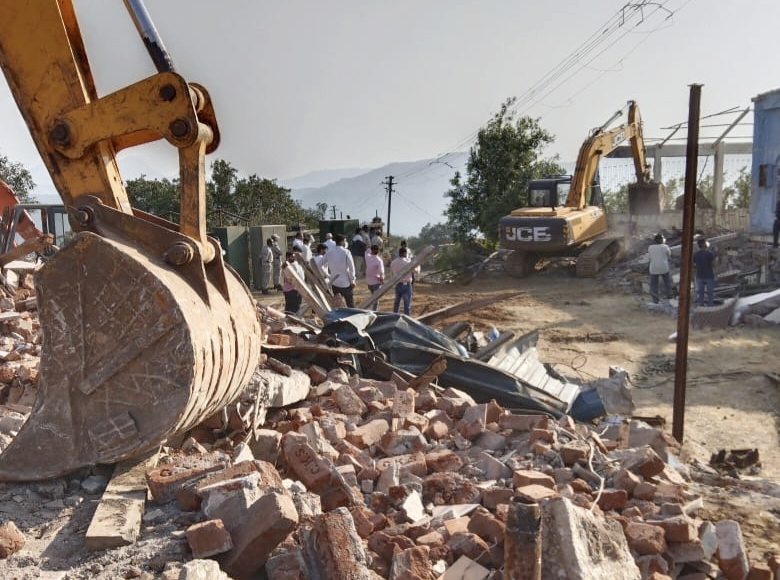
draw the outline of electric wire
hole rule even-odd
[[[626,4],[603,25],[538,81],[518,97],[510,108],[515,113],[523,106],[539,104],[534,96],[577,65],[583,66],[583,59],[600,46],[629,22],[634,16],[639,15],[640,20],[634,27],[642,24],[651,18],[653,14],[663,9],[668,13],[665,22],[693,0],[687,0],[675,10],[670,10],[665,7],[671,1],[657,2],[643,0],[639,2]],[[397,180],[406,179],[425,170],[433,164],[439,162],[447,156],[453,154],[474,141],[480,130],[476,130],[448,151],[427,162],[421,162],[397,176]],[[645,33],[644,38],[617,62],[621,62],[634,51],[654,33],[661,29],[659,25]],[[625,32],[585,63],[587,65],[631,31]],[[545,93],[545,97],[562,86],[574,76],[571,74]],[[571,96],[569,100],[578,95],[595,82],[594,80]],[[656,7],[649,15],[645,16],[642,9],[651,6]],[[607,73],[601,73],[600,77]]]

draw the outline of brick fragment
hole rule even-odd
[[[146,474],[146,482],[151,494],[157,503],[165,503],[174,499],[177,491],[187,484],[192,482],[207,474],[224,469],[228,464],[228,460],[210,455],[199,457],[196,465],[185,465],[169,464],[150,469]]]
[[[379,442],[384,434],[387,433],[390,427],[388,422],[383,419],[374,419],[356,428],[352,431],[347,433],[346,439],[351,443],[361,448],[366,448]]]
[[[255,458],[261,460],[267,461],[273,464],[278,460],[282,434],[275,430],[267,429],[259,429],[254,432],[254,436],[249,443],[250,448]]]
[[[632,494],[635,488],[640,482],[639,477],[635,474],[627,469],[623,468],[613,477],[613,486],[616,488],[625,490],[628,494]]]
[[[320,366],[316,365],[312,365],[308,368],[307,372],[311,380],[314,385],[318,385],[324,382],[328,377],[327,370]]]
[[[288,495],[273,493],[262,497],[249,507],[242,525],[232,532],[234,547],[223,559],[223,568],[236,580],[245,580],[249,578],[266,563],[266,560],[274,548],[280,543],[294,530],[298,523],[298,515],[292,500]]]
[[[291,432],[282,436],[281,445],[283,458],[287,465],[306,486],[310,490],[317,491],[327,486],[331,479],[331,467],[329,463],[315,452],[309,444],[305,435]]]
[[[12,521],[8,521],[0,525],[0,558],[4,559],[18,551],[25,545],[26,539],[24,535]]]
[[[406,536],[401,534],[391,534],[383,530],[372,533],[368,540],[368,547],[389,563],[392,559],[393,553],[397,550],[405,550],[414,547],[414,542]]]
[[[472,464],[483,472],[483,477],[489,480],[504,479],[510,477],[512,473],[511,469],[501,461],[493,456],[485,452],[481,452],[473,459]]]
[[[484,507],[490,510],[495,510],[501,504],[508,504],[514,495],[514,490],[509,488],[497,487],[490,487],[482,489],[482,503]]]
[[[491,560],[487,556],[490,550],[490,546],[481,538],[475,534],[467,532],[464,533],[460,532],[452,535],[447,543],[454,558],[458,558],[464,555],[473,560],[478,561]]]
[[[385,471],[388,467],[394,464],[399,465],[400,474],[410,473],[422,477],[427,475],[428,471],[424,453],[416,453],[385,458],[376,461],[376,469],[381,472]]]
[[[554,431],[546,429],[535,428],[530,431],[529,442],[532,446],[535,442],[539,441],[543,443],[552,444],[557,441],[557,433]]]
[[[301,549],[296,546],[287,546],[284,550],[269,557],[265,565],[265,569],[267,580],[310,580],[309,567],[305,560]]]
[[[548,487],[536,484],[531,484],[516,488],[516,494],[531,502],[538,502],[545,498],[554,497],[558,495],[556,491]]]
[[[625,534],[629,547],[641,555],[652,554],[660,554],[667,550],[667,546],[663,529],[649,524],[637,522],[629,522],[624,529]]]
[[[347,415],[357,415],[361,416],[366,413],[368,409],[366,405],[349,385],[341,385],[334,389],[333,393],[333,397],[341,412]]]
[[[699,539],[699,533],[694,521],[690,518],[684,515],[671,517],[656,521],[648,520],[647,523],[661,527],[665,533],[665,538],[667,542],[687,542],[694,541]]]
[[[604,489],[601,494],[597,502],[600,508],[605,511],[612,511],[610,510],[618,511],[623,509],[626,505],[628,499],[628,495],[626,491],[621,489]]]
[[[194,558],[206,558],[218,554],[226,552],[233,548],[233,544],[230,534],[224,525],[221,519],[213,519],[194,524],[186,529],[186,538],[192,552]]]
[[[409,430],[402,429],[398,430],[385,432],[378,443],[378,447],[387,455],[394,456],[423,451],[427,450],[430,446],[419,430],[415,429]]]
[[[443,422],[439,420],[434,420],[428,424],[428,426],[425,431],[425,435],[431,439],[440,440],[446,437],[449,433],[449,427]]]
[[[281,477],[275,467],[266,461],[255,460],[253,461],[242,461],[219,472],[215,472],[177,490],[176,495],[176,501],[179,508],[185,511],[193,511],[200,509],[201,499],[199,491],[209,486],[255,473],[259,474],[258,484],[262,486],[276,487],[282,485]]]
[[[501,429],[508,429],[516,431],[530,431],[533,429],[547,429],[549,425],[549,417],[546,415],[526,415],[504,414],[498,418],[498,424]]]
[[[591,449],[587,443],[583,441],[575,440],[560,446],[559,453],[564,465],[571,466],[577,463],[583,463],[587,462]]]
[[[493,451],[503,451],[507,444],[507,438],[504,436],[489,430],[487,430],[477,436],[474,442],[477,447]],[[488,424],[489,426],[494,424]]]
[[[530,485],[537,485],[549,488],[555,490],[555,480],[551,476],[535,470],[517,470],[513,472],[513,483],[515,487],[522,487]]]
[[[505,524],[484,508],[478,508],[472,515],[468,523],[467,528],[468,532],[475,533],[487,542],[497,544],[503,544],[505,529]]]
[[[773,580],[774,576],[772,571],[767,564],[757,563],[752,565],[748,573],[746,580]]]
[[[487,407],[484,403],[479,405],[471,406],[465,408],[462,419],[458,424],[458,429],[462,436],[468,439],[473,439],[482,434],[485,429],[487,422],[486,416],[487,412]]]
[[[441,449],[429,453],[425,455],[425,460],[427,464],[428,468],[431,472],[458,472],[463,466],[463,460],[451,450],[447,449]]]
[[[730,580],[735,579],[744,579],[749,570],[748,561],[743,538],[739,523],[733,520],[723,520],[716,523],[716,528],[718,563],[726,578]]]
[[[396,552],[393,556],[388,580],[428,580],[433,573],[430,558],[430,549],[426,546],[416,546],[402,551]]]

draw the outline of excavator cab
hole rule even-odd
[[[40,234],[51,237],[51,246],[62,247],[72,234],[72,229],[70,225],[66,206],[59,204],[47,204],[25,203],[6,208],[3,214],[0,226],[0,254],[5,254],[12,251],[27,241],[23,234],[23,223],[29,217],[35,224]],[[48,256],[52,255],[47,252]]]
[[[208,90],[179,76],[141,0],[124,1],[158,72],[107,95],[98,94],[72,0],[5,1],[0,26],[0,65],[24,120],[69,214],[72,237],[34,274],[42,337],[37,397],[27,420],[0,457],[0,481],[30,481],[60,476],[83,466],[115,462],[143,454],[237,400],[257,367],[262,337],[255,303],[248,289],[235,272],[225,266],[219,242],[206,234],[205,155],[217,149],[219,130]],[[116,160],[117,151],[165,139],[179,154],[180,212],[177,224],[131,206]]]
[[[560,176],[549,177],[542,179],[530,180],[528,188],[528,207],[536,207],[540,208],[544,207],[553,208],[560,206],[564,203],[568,195],[572,180],[570,175]]]
[[[538,208],[547,207],[553,209],[565,205],[567,199],[569,194],[573,179],[572,175],[562,175],[560,176],[553,176],[540,179],[530,180],[528,188],[528,207],[534,207]],[[590,185],[589,193],[587,195],[587,205],[597,206],[602,204],[601,188],[598,173]]]

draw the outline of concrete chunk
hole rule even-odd
[[[566,498],[554,498],[541,502],[543,547],[542,564],[542,578],[565,578],[569,580],[641,580],[641,574],[632,556],[621,527],[617,522],[599,518],[587,510],[578,507]]]

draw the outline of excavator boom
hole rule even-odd
[[[98,96],[72,0],[1,0],[0,65],[38,149],[68,210],[74,236],[35,275],[43,340],[37,398],[28,420],[0,458],[0,480],[32,480],[50,478],[93,463],[111,463],[145,452],[237,399],[250,379],[259,358],[261,337],[254,301],[240,278],[224,265],[218,242],[206,235],[205,204],[205,155],[217,146],[219,133],[208,93],[202,86],[189,83],[167,66],[154,75],[105,96]],[[175,224],[132,208],[115,159],[118,150],[164,138],[179,151],[181,193],[180,222]],[[139,0],[127,0],[135,21],[146,15]]]

